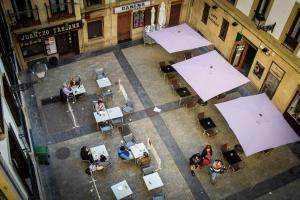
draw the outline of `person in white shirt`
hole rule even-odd
[[[68,96],[74,92],[69,88],[67,84],[65,83],[63,86],[63,90],[64,94],[66,94]]]

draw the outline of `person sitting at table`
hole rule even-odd
[[[206,145],[201,154],[201,164],[202,166],[206,166],[210,164],[211,162],[212,157],[213,153],[211,146],[212,145]]]
[[[104,167],[98,164],[92,164],[84,171],[89,175],[93,174],[92,173],[92,172],[99,171],[103,170],[104,168]]]
[[[137,164],[141,167],[143,168],[146,167],[150,166],[151,158],[147,152],[144,152],[142,157],[141,157],[137,160]]]
[[[102,99],[99,99],[97,102],[96,106],[95,107],[95,108],[98,114],[100,111],[104,111],[105,109],[105,105]]]
[[[81,155],[82,160],[86,160],[91,162],[89,163],[94,163],[94,161],[91,151],[90,153],[90,149],[85,146],[84,145],[81,149],[80,155]]]
[[[201,164],[201,155],[198,153],[194,154],[190,159],[190,164],[189,162],[192,176],[195,176],[195,170],[198,169],[198,168]]]
[[[72,87],[79,86],[81,84],[81,80],[79,76],[77,80],[76,79],[73,75],[73,77],[71,79],[69,86]]]
[[[120,146],[122,147],[118,148],[118,156],[123,160],[132,160],[133,158],[132,154],[131,153],[131,152],[126,149],[125,146]]]
[[[73,94],[73,92],[71,88],[65,83],[63,85],[63,90],[64,94],[68,96],[72,94]]]

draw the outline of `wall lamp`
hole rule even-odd
[[[219,7],[217,5],[213,5],[212,8],[213,9],[217,9]]]
[[[239,25],[238,24],[237,22],[234,22],[230,25],[235,26]]]

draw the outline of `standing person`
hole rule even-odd
[[[210,164],[211,162],[212,157],[213,153],[211,146],[212,145],[206,145],[201,154],[201,162],[202,166],[206,166]]]
[[[84,145],[81,149],[80,153],[82,160],[87,160],[91,162],[89,163],[93,163],[94,161],[92,154],[90,150],[90,149],[85,146]]]
[[[214,160],[214,161],[211,167],[210,166],[210,170],[209,173],[210,171],[211,180],[211,184],[214,185],[216,180],[216,177],[223,173],[224,173],[225,168],[222,161],[220,160]]]
[[[190,164],[189,162],[191,171],[192,176],[195,176],[195,172],[194,172],[201,164],[201,157],[199,153],[197,153],[193,155],[190,159]]]

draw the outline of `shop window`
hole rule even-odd
[[[289,50],[293,51],[297,48],[300,38],[300,10],[299,8],[296,16],[289,31],[286,35],[286,37],[285,39],[284,44]]]
[[[287,112],[288,112],[288,113],[300,126],[300,91],[298,91],[290,105]]]
[[[144,25],[144,11],[136,11],[138,12],[134,12],[133,15],[133,28],[137,28],[145,26]]]
[[[68,5],[66,4],[66,0],[50,0],[51,12],[52,14],[63,13],[67,11]]]
[[[102,0],[87,0],[87,6],[97,5],[102,3]]]
[[[37,43],[26,47],[23,47],[21,48],[23,55],[24,58],[40,54],[43,54],[45,52],[44,48],[44,44],[42,43]]]
[[[224,42],[227,34],[229,23],[227,20],[223,19],[223,20],[219,36],[219,38],[223,40]]]
[[[266,21],[266,14],[268,7],[270,4],[271,0],[259,0],[258,6],[257,7],[255,11],[253,12],[255,12],[253,20],[256,21],[256,20],[260,23],[262,21]]]
[[[202,22],[205,24],[207,24],[208,18],[210,7],[207,3],[205,3],[203,12],[202,17]]]
[[[103,35],[103,20],[100,20],[96,21],[88,22],[88,37],[89,39],[98,37],[102,37]]]
[[[233,5],[235,5],[236,1],[237,0],[228,0],[226,1]]]

